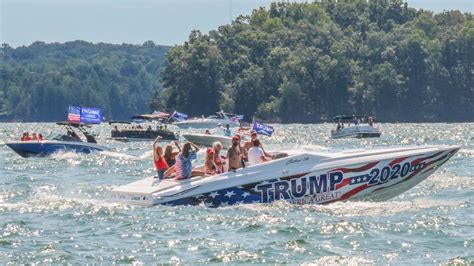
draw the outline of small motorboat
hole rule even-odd
[[[219,141],[223,146],[223,147],[227,148],[232,146],[232,138],[227,136],[208,134],[191,133],[187,134],[182,134],[183,138],[195,144],[203,146],[210,147],[212,146],[214,142]]]
[[[210,129],[215,128],[219,126],[226,126],[227,124],[231,127],[240,127],[240,123],[238,119],[234,119],[230,118],[227,114],[222,111],[216,113],[216,115],[212,115],[206,118],[192,118],[192,119],[175,122],[172,124],[182,128],[205,128]]]
[[[167,205],[203,205],[215,207],[247,203],[269,203],[280,200],[295,204],[323,204],[332,202],[353,200],[384,201],[397,196],[413,187],[435,172],[438,168],[452,157],[461,148],[458,146],[417,146],[413,147],[380,148],[368,150],[332,151],[322,152],[294,152],[282,153],[274,160],[214,176],[202,176],[183,180],[165,179],[161,180],[151,177],[112,189],[113,200],[126,204],[149,206],[160,204]]]
[[[109,150],[108,148],[98,144],[94,136],[87,131],[84,124],[72,122],[60,122],[56,124],[65,126],[67,134],[57,135],[48,140],[15,141],[7,142],[4,144],[21,156],[26,158],[29,157],[44,157],[60,152],[65,152],[90,153],[94,151],[100,151]],[[73,128],[78,129],[83,134],[86,139],[84,142],[76,133]]]
[[[334,123],[337,125],[336,129],[331,130],[331,136],[333,139],[342,138],[377,138],[381,136],[381,132],[376,128],[374,126],[372,117],[367,118],[368,123],[361,123],[362,120],[365,120],[360,116],[340,115],[333,118]],[[347,123],[347,126],[344,124]]]

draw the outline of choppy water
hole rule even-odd
[[[386,264],[432,264],[447,263],[474,264],[474,124],[379,124],[383,134],[380,139],[356,140],[332,140],[327,136],[332,125],[276,125],[276,136],[263,140],[271,149],[298,148],[310,150],[408,144],[458,144],[463,149],[432,176],[411,190],[392,200],[380,203],[362,202],[339,203],[322,206],[295,206],[280,202],[269,205],[244,205],[221,208],[160,206],[149,208],[123,206],[108,201],[110,188],[151,175],[154,171],[151,161],[151,143],[118,143],[107,139],[109,128],[104,124],[93,131],[100,134],[99,141],[117,150],[87,155],[69,153],[61,154],[45,159],[37,158],[23,159],[3,145],[4,141],[15,139],[25,130],[47,133],[52,130],[59,132],[60,128],[52,124],[0,124],[0,264],[33,262],[62,263],[177,263],[189,264],[215,262],[247,263]]]

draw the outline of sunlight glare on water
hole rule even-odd
[[[148,208],[120,205],[110,201],[110,189],[154,174],[150,142],[122,143],[109,140],[109,129],[105,124],[94,128],[100,142],[114,150],[86,155],[71,153],[60,153],[48,158],[21,158],[2,143],[18,138],[23,131],[35,131],[47,135],[51,132],[60,132],[60,128],[53,124],[37,123],[9,123],[0,125],[0,263],[69,263],[73,264],[96,263],[184,263],[188,264],[218,262],[241,263],[356,264],[473,264],[474,258],[474,124],[378,124],[383,133],[380,139],[353,139],[331,140],[329,134],[332,124],[301,125],[297,124],[275,125],[276,133],[270,138],[261,137],[269,150],[293,149],[306,151],[348,149],[394,145],[444,144],[461,146],[462,150],[430,177],[411,190],[387,202],[339,202],[334,204],[297,206],[286,203],[240,205],[213,209],[202,206],[190,207],[186,206],[174,207],[159,206]]]

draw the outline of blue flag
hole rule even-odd
[[[178,121],[183,121],[187,119],[188,117],[188,115],[183,113],[180,113],[176,111],[175,110],[169,118],[169,120]]]
[[[68,121],[77,123],[81,122],[85,124],[100,124],[102,121],[102,110],[99,108],[81,107],[73,106],[69,106],[68,119]]]
[[[81,122],[85,124],[100,124],[102,121],[102,110],[99,108],[81,107]]]
[[[254,131],[258,134],[267,136],[271,136],[273,134],[274,130],[275,129],[271,126],[266,124],[260,123],[254,120],[253,122],[252,129]]]

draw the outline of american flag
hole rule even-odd
[[[68,117],[68,121],[73,122],[81,122],[80,109],[80,107],[70,106],[69,105]]]

